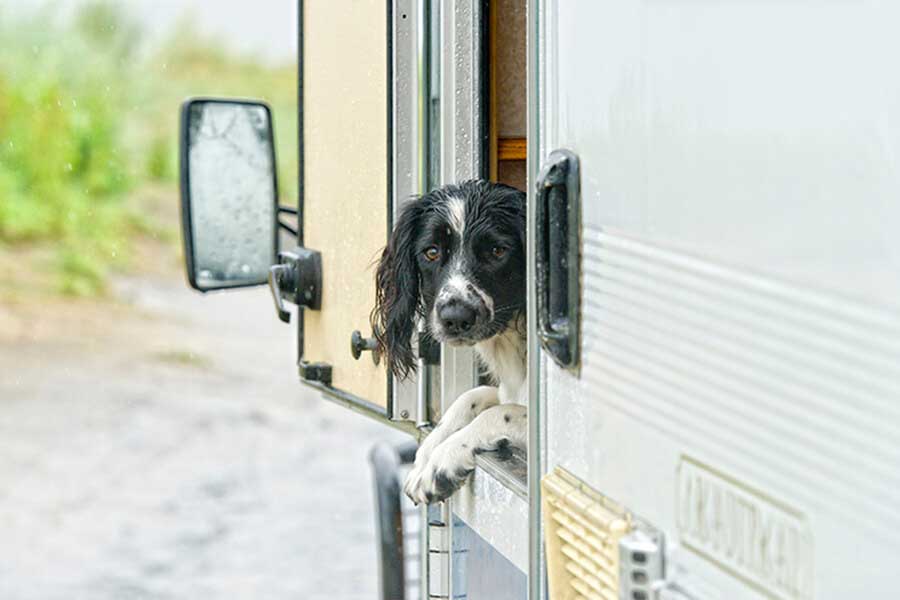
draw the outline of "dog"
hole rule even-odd
[[[417,364],[411,341],[418,322],[424,324],[426,333],[439,343],[473,347],[494,386],[481,386],[460,395],[444,413],[439,422],[421,444],[403,490],[417,504],[443,501],[454,493],[474,470],[477,453],[525,447],[527,434],[526,396],[526,202],[524,192],[502,184],[473,179],[458,185],[444,186],[404,204],[376,270],[376,305],[372,313],[372,329],[391,372],[402,380],[415,370]]]

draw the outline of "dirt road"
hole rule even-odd
[[[402,440],[405,436],[324,401],[298,384],[294,364],[294,328],[278,322],[265,289],[200,296],[175,278],[146,276],[116,283],[118,302],[74,305],[60,299],[39,307],[0,305],[0,594],[4,600],[257,599],[351,600],[376,598],[377,576],[368,450],[377,439]]]

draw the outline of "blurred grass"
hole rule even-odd
[[[273,66],[230,52],[223,41],[199,35],[192,21],[184,19],[155,48],[144,40],[142,29],[121,3],[99,0],[84,2],[72,17],[63,21],[53,3],[26,13],[0,1],[0,249],[52,248],[54,259],[39,261],[33,268],[53,271],[55,290],[67,295],[92,296],[104,294],[112,271],[134,268],[134,243],[144,235],[175,242],[174,223],[160,221],[129,198],[137,197],[144,186],[170,186],[172,206],[178,203],[177,187],[178,108],[182,100],[191,95],[255,97],[271,103],[276,122],[279,180],[284,198],[296,197],[296,65]],[[21,282],[0,282],[9,289]]]

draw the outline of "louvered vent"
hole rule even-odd
[[[555,600],[618,600],[620,571],[619,542],[633,527],[631,517],[623,507],[591,489],[563,469],[558,467],[542,479],[543,506],[550,599]]]

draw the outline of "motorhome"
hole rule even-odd
[[[529,436],[527,452],[505,460],[483,454],[469,483],[446,502],[415,510],[411,536],[392,537],[414,587],[388,586],[401,598],[672,600],[842,600],[897,597],[894,571],[900,557],[900,384],[900,84],[897,77],[899,4],[885,2],[636,0],[300,0],[298,7],[299,198],[291,206],[278,206],[271,114],[263,104],[208,98],[192,99],[183,109],[182,176],[188,270],[193,287],[204,290],[270,283],[278,315],[297,331],[299,385],[420,440],[458,396],[480,382],[473,352],[416,339],[420,366],[412,380],[396,381],[386,372],[368,323],[375,296],[372,262],[384,245],[399,207],[409,198],[441,185],[476,178],[505,182],[528,192],[528,346]],[[297,215],[295,243],[279,245],[279,220]]]

